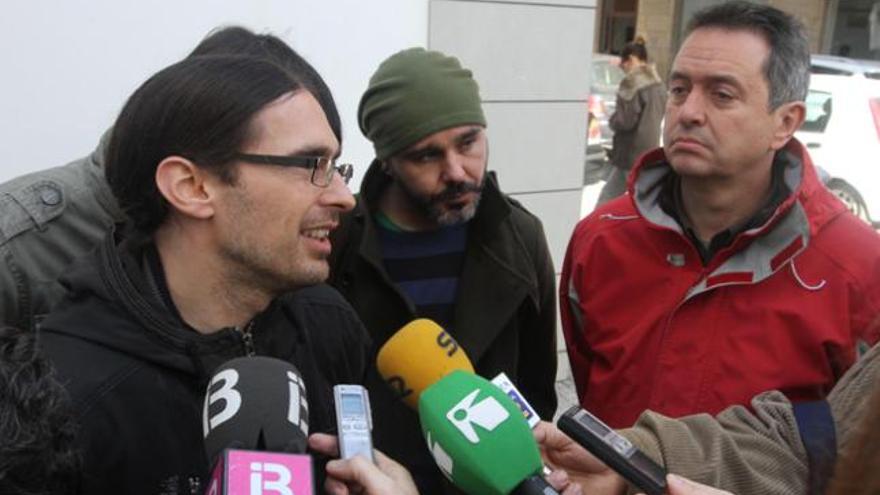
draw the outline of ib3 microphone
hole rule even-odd
[[[308,409],[305,387],[300,374],[292,364],[281,360],[265,357],[246,357],[231,360],[217,368],[208,385],[203,410],[204,444],[209,460],[215,462],[212,477],[206,491],[207,495],[239,495],[268,493],[314,494],[314,485],[311,457],[305,454],[308,434]]]

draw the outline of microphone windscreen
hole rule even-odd
[[[474,369],[463,349],[458,344],[446,331],[430,319],[417,319],[404,326],[383,345],[377,356],[377,368],[383,378],[411,408],[417,408],[421,393],[427,388],[452,371],[461,370],[473,373]]]
[[[230,448],[278,452],[305,453],[308,433],[308,409],[305,386],[298,370],[289,362],[267,357],[245,357],[231,360],[218,367],[208,385],[203,410],[203,428],[205,447],[208,458],[213,462],[224,449]]]
[[[507,395],[487,380],[474,374],[454,371],[424,391],[419,402],[419,414],[423,433],[430,450],[442,472],[459,488],[470,494],[509,494],[525,480],[541,472],[542,464],[539,451],[530,429],[520,410]]]

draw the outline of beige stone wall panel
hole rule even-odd
[[[674,54],[674,37],[673,32],[675,24],[675,0],[641,0],[638,7],[636,27],[636,35],[642,35],[645,39],[649,57],[657,66],[659,72],[664,79],[668,73]]]

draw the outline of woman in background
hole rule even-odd
[[[609,120],[609,126],[614,132],[610,157],[612,170],[598,200],[596,207],[626,192],[626,178],[636,158],[642,153],[658,146],[660,141],[661,122],[664,115],[666,99],[666,89],[653,64],[648,64],[648,57],[643,37],[637,37],[635,41],[626,44],[622,50],[620,66],[627,74],[618,87],[615,110]]]

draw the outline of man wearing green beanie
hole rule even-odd
[[[488,144],[477,82],[455,57],[414,47],[391,56],[379,66],[361,100],[358,115],[361,130],[374,145],[376,157],[366,173],[355,209],[344,217],[332,240],[330,283],[344,294],[369,330],[377,350],[400,328],[417,317],[432,318],[453,336],[480,374],[490,379],[502,371],[510,377],[543,419],[551,420],[555,411],[556,341],[555,276],[541,222],[498,188],[494,173],[487,172]],[[454,493],[442,477],[422,439],[416,412],[408,409],[374,372],[368,379],[376,428],[376,446],[409,467],[422,493]]]

